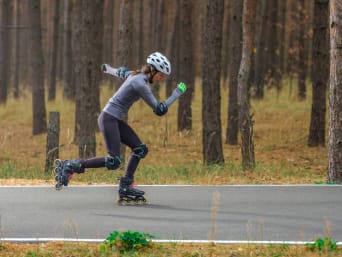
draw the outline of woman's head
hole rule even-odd
[[[154,52],[147,57],[147,64],[149,64],[153,66],[157,71],[162,73],[166,75],[170,75],[171,73],[171,64],[169,60],[162,54],[158,52]]]
[[[171,65],[169,61],[165,56],[158,52],[154,52],[156,53],[153,53],[147,57],[147,64],[142,67],[141,70],[139,70],[132,72],[132,75],[137,75],[135,74],[142,73],[147,74],[149,82],[150,83],[158,84],[161,80],[163,80],[166,76],[171,74]]]

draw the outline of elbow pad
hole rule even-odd
[[[159,102],[161,103],[158,103],[154,111],[155,114],[159,116],[165,115],[167,113],[168,109],[167,105],[163,102]]]

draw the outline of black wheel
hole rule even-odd
[[[143,197],[140,199],[139,200],[139,204],[143,205],[147,204],[147,199]]]
[[[62,189],[63,185],[61,183],[57,183],[55,186],[55,189],[59,191]]]
[[[57,174],[61,173],[60,172],[60,167],[55,167],[54,169],[54,173]]]

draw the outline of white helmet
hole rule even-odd
[[[156,69],[158,71],[163,73],[167,75],[170,75],[171,73],[171,65],[168,59],[162,54],[158,52],[154,52],[147,57],[147,63],[153,65]]]

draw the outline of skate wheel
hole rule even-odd
[[[62,160],[58,159],[55,159],[54,162],[54,166],[58,167],[62,165]]]
[[[147,199],[145,198],[140,199],[138,200],[138,204],[143,205],[147,204]]]
[[[59,174],[60,172],[60,168],[59,167],[55,167],[54,170],[54,171],[55,174]]]
[[[58,183],[55,185],[55,189],[59,191],[61,190],[63,185],[59,183]]]
[[[117,205],[121,206],[125,206],[126,204],[126,202],[121,199],[117,199],[117,202],[116,200]]]

